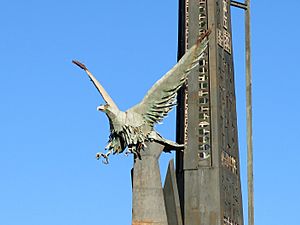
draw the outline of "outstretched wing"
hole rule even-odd
[[[142,115],[144,119],[149,125],[149,126],[153,127],[155,123],[159,123],[168,113],[176,103],[176,95],[178,90],[184,83],[189,72],[195,67],[196,67],[206,48],[208,43],[207,37],[211,31],[208,31],[200,37],[195,45],[191,47],[174,67],[164,75],[161,79],[157,81],[149,91],[141,102],[127,111],[137,113]]]
[[[112,107],[118,109],[117,105],[116,105],[112,99],[108,94],[101,84],[99,82],[87,68],[84,64],[76,60],[72,60],[72,64],[73,63],[85,71],[96,88],[99,92],[102,97],[103,97],[104,101]]]

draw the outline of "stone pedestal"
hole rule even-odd
[[[132,204],[132,225],[168,225],[165,205],[161,179],[159,166],[158,161],[159,157],[163,150],[164,146],[160,144],[153,142],[148,142],[146,148],[141,153],[141,159],[135,159],[132,177],[132,187],[133,191]]]

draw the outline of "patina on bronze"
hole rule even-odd
[[[87,68],[86,66],[78,61],[74,60],[73,63],[85,71],[103,98],[106,104],[98,107],[97,109],[105,113],[109,119],[110,127],[110,134],[108,143],[106,147],[107,153],[97,153],[96,158],[105,157],[105,163],[108,163],[108,157],[111,153],[116,154],[122,153],[127,148],[126,154],[132,153],[139,158],[141,157],[140,152],[146,146],[145,142],[148,141],[152,142],[153,141],[163,145],[165,151],[176,150],[183,149],[184,145],[173,142],[162,137],[159,133],[154,130],[154,125],[162,121],[163,119],[173,107],[176,103],[176,95],[178,90],[184,83],[189,73],[199,64],[199,60],[202,58],[204,50],[206,49],[208,41],[206,37],[209,35],[210,31],[206,31],[197,41],[175,66],[153,85],[141,102],[125,112],[120,110],[102,86]]]

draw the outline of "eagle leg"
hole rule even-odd
[[[133,144],[128,145],[128,147],[125,153],[125,156],[128,156],[130,154],[134,154],[134,156],[140,159],[141,159],[141,155],[140,153],[141,149],[143,149],[145,145],[145,144],[139,142],[139,143],[135,145]]]

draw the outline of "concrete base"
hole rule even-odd
[[[148,142],[146,148],[141,153],[141,160],[135,159],[132,178],[133,179],[132,184],[133,193],[132,202],[132,225],[168,225],[165,205],[160,172],[158,161],[159,157],[163,150],[164,146],[160,144],[153,142]]]

